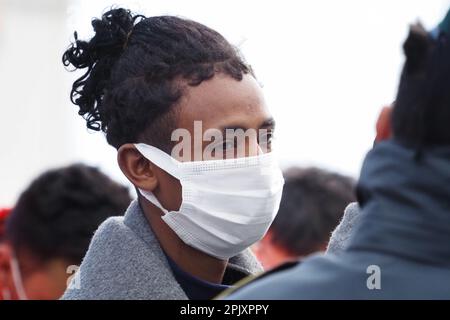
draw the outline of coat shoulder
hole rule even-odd
[[[123,217],[113,217],[103,222],[94,235],[85,257],[78,271],[73,278],[71,283],[62,298],[69,300],[110,299],[185,299],[185,295],[177,285],[164,257],[156,251],[144,241],[124,223]],[[173,286],[167,285],[171,283],[175,284]]]

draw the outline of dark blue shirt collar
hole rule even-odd
[[[215,297],[221,293],[232,286],[227,285],[212,283],[198,278],[186,272],[179,267],[171,258],[166,255],[170,268],[171,268],[175,278],[190,300],[209,300]]]

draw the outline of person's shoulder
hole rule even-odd
[[[359,223],[361,214],[360,213],[361,210],[359,204],[355,202],[348,205],[345,210],[342,218],[339,224],[336,228],[332,233],[329,241],[327,249],[327,253],[340,254],[348,246],[351,236],[353,233],[356,225]]]
[[[251,279],[237,287],[233,292],[229,292],[226,296],[220,297],[232,300],[263,299],[283,300],[296,299],[325,299],[334,297],[335,288],[345,275],[349,273],[349,269],[347,265],[342,263],[342,259],[338,256],[330,255],[316,254],[302,261],[287,264],[266,273],[259,277]]]
[[[91,243],[81,265],[70,286],[66,291],[62,299],[76,300],[81,299],[185,299],[185,295],[176,284],[161,248],[155,243],[143,238],[142,234],[128,223],[126,217],[113,217],[103,222],[93,236]],[[147,223],[143,219],[140,223]],[[147,238],[153,238],[149,234]]]
[[[121,261],[120,256],[123,252],[119,249],[126,247],[129,236],[123,221],[123,217],[110,217],[102,223],[94,234],[85,256],[78,270],[68,288],[61,299],[68,300],[102,299],[108,297],[113,288],[109,287],[108,283],[115,278],[113,269],[117,269],[117,272],[120,272]]]
[[[111,234],[119,235],[119,234],[127,232],[127,228],[124,223],[124,217],[122,216],[117,216],[115,217],[110,217],[107,219],[102,223],[100,225],[94,234],[92,239],[92,243],[97,241],[101,241],[106,239],[111,240],[110,237]]]

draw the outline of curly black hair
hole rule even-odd
[[[71,94],[71,101],[79,107],[79,114],[85,118],[89,129],[105,132],[108,143],[117,148],[126,143],[143,142],[156,146],[168,152],[171,145],[170,134],[175,127],[176,115],[173,107],[181,97],[185,86],[196,86],[220,72],[228,75],[237,80],[241,80],[244,74],[253,73],[236,48],[217,32],[199,23],[174,16],[163,16],[147,17],[132,13],[124,8],[114,8],[103,14],[101,18],[92,20],[95,36],[88,41],[79,40],[75,31],[75,41],[63,54],[63,62],[66,67],[71,65],[76,69],[86,69],[86,73],[73,83]]]
[[[109,217],[122,215],[131,201],[131,197],[127,188],[113,181],[96,168],[80,164],[76,164],[66,167],[47,171],[34,180],[28,188],[21,194],[16,205],[6,220],[5,237],[17,251],[25,250],[31,254],[40,261],[46,261],[53,258],[62,258],[74,264],[80,264],[87,249],[94,232],[101,223]]]

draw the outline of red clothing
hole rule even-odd
[[[5,226],[7,217],[11,210],[12,209],[8,209],[4,208],[5,209],[0,209],[0,240],[3,238],[4,234]]]

